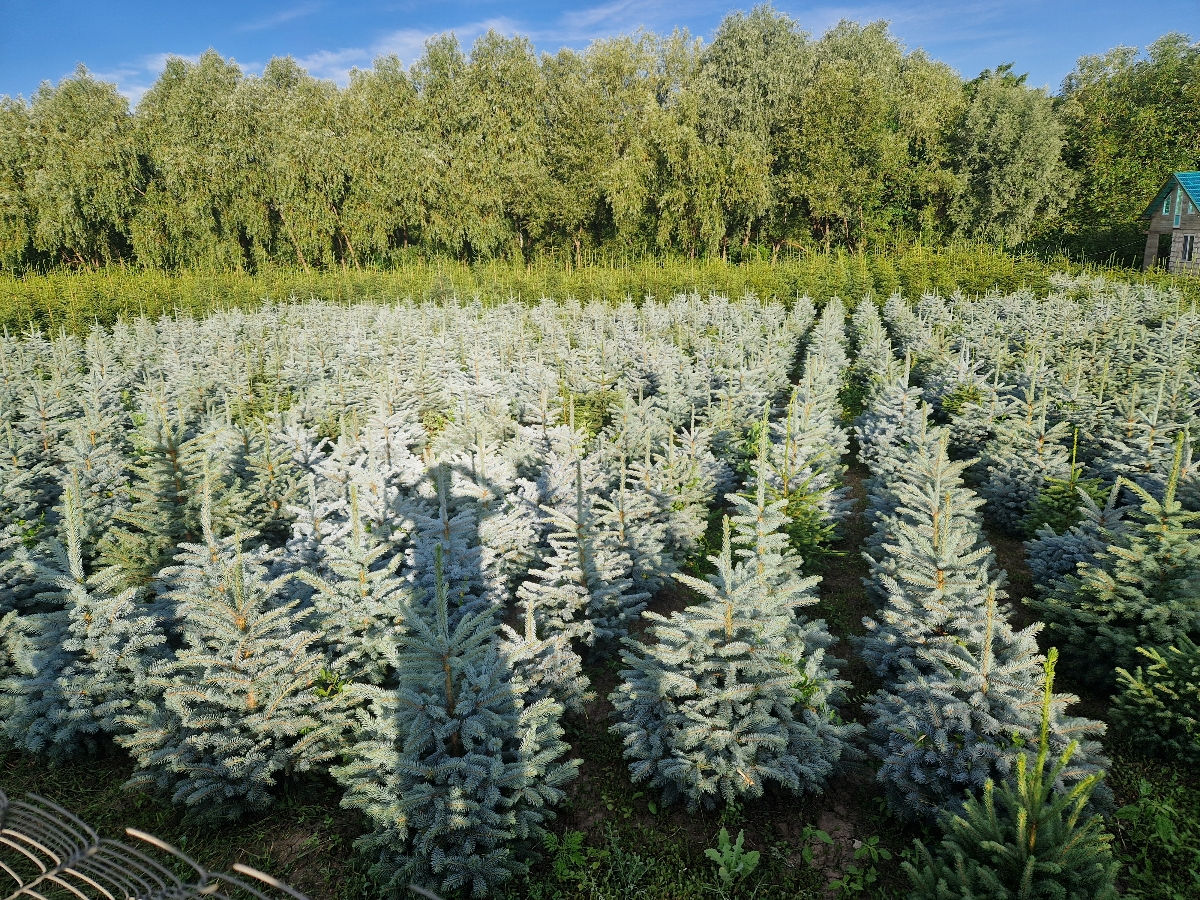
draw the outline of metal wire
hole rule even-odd
[[[308,900],[306,896],[268,874],[237,863],[228,874],[210,872],[175,847],[139,830],[127,829],[126,834],[140,843],[133,845],[101,837],[77,816],[48,800],[29,793],[24,800],[11,800],[0,790],[0,900],[58,900],[63,897],[78,900],[245,900]],[[175,873],[180,867],[192,870],[184,878]]]

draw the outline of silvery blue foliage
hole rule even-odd
[[[572,648],[567,633],[549,630],[548,637],[539,637],[534,604],[526,600],[523,627],[520,632],[506,625],[501,625],[502,639],[499,652],[511,668],[514,688],[528,706],[545,698],[552,699],[571,712],[582,713],[586,703],[594,699],[589,680],[583,672],[581,656]]]
[[[412,600],[412,587],[397,573],[402,559],[391,544],[371,537],[358,512],[356,487],[352,485],[350,500],[350,532],[329,546],[322,555],[322,564],[317,570],[306,568],[297,572],[297,578],[311,588],[309,625],[319,637],[318,643],[323,651],[327,676],[340,681],[382,683],[389,675],[389,645],[395,628],[401,623],[404,610]]]
[[[895,505],[892,513],[876,525],[877,538],[866,555],[871,573],[864,581],[869,593],[881,603],[878,618],[863,618],[867,631],[859,651],[877,675],[886,682],[896,677],[904,660],[923,672],[930,661],[923,648],[956,642],[962,633],[975,627],[980,596],[990,587],[999,588],[992,551],[982,533],[977,513],[982,503],[961,481],[967,464],[948,459],[948,434],[942,428],[929,429],[925,441],[908,456],[908,464],[889,487]]]
[[[610,532],[604,529],[592,506],[591,492],[586,488],[583,461],[575,460],[574,507],[542,506],[550,532],[548,536],[549,552],[543,556],[544,564],[531,569],[530,578],[518,588],[518,597],[532,608],[539,633],[549,636],[560,633],[589,646],[596,645],[603,652],[622,636],[647,603],[648,594],[635,590],[631,576],[633,562]]]
[[[921,666],[903,659],[897,678],[875,694],[865,708],[871,719],[868,728],[872,753],[882,762],[877,774],[893,813],[907,819],[932,819],[946,810],[960,810],[968,791],[978,794],[988,780],[998,781],[1009,776],[1019,755],[1035,752],[1039,730],[1043,661],[1036,644],[1037,625],[1018,632],[1010,628],[999,610],[994,591],[988,590],[977,604],[980,613],[970,629],[962,629],[955,641],[920,648]],[[1103,733],[1103,723],[1066,715],[1064,709],[1078,698],[1060,693],[1053,698],[1049,745],[1058,753],[1074,740],[1081,742],[1070,767],[1060,774],[1059,790],[1069,790],[1072,784],[1109,766],[1093,736]],[[1094,800],[1102,806],[1111,799],[1110,793],[1098,793]]]
[[[874,532],[864,547],[869,551],[883,538],[882,524],[894,511],[896,500],[891,488],[906,468],[912,455],[920,453],[928,440],[928,408],[920,398],[920,390],[908,386],[906,378],[902,378],[885,386],[878,391],[872,403],[857,419],[854,428],[860,460],[871,473],[865,483],[868,499],[865,517]]]
[[[435,595],[434,558],[440,553],[451,593],[448,600],[452,620],[473,612],[495,613],[484,575],[484,558],[479,536],[479,506],[450,494],[450,474],[443,463],[430,469],[429,478],[436,492],[432,501],[422,498],[407,499],[400,502],[401,520],[407,533],[403,573],[418,603],[433,603]]]
[[[824,654],[832,639],[822,621],[808,622],[797,610],[816,601],[812,591],[817,579],[800,577],[798,560],[787,552],[780,501],[769,505],[760,489],[757,504],[742,501],[736,554],[726,518],[722,553],[712,559],[717,571],[704,582],[678,573],[676,578],[699,593],[703,600],[667,617],[645,612],[654,643],[627,640],[622,655],[622,684],[609,696],[619,720],[611,729],[622,738],[633,779],[661,789],[665,803],[681,800],[691,809],[760,796],[769,782],[799,792],[819,791],[841,759],[853,755],[851,743],[860,727],[842,722],[835,708],[845,683],[837,679],[836,662]]]
[[[29,575],[46,590],[36,599],[39,610],[10,618],[4,632],[15,666],[9,677],[0,678],[0,723],[11,744],[55,761],[100,748],[104,737],[127,732],[125,718],[144,691],[147,665],[165,653],[164,639],[156,619],[138,601],[136,589],[121,589],[119,572],[104,571],[88,576],[83,560],[84,510],[78,481],[70,478],[63,495],[65,545],[51,538]]]
[[[467,614],[452,623],[446,598],[451,589],[442,576],[440,552],[435,559],[435,597],[431,604],[414,605],[395,635],[392,660],[399,681],[396,689],[362,689],[370,707],[361,714],[360,733],[348,763],[332,771],[348,789],[342,805],[362,810],[374,829],[355,844],[373,859],[375,872],[390,891],[413,883],[443,892],[465,890],[479,898],[495,892],[502,883],[528,870],[527,853],[538,845],[553,806],[563,798],[563,788],[576,774],[579,761],[562,759],[567,750],[559,723],[562,707],[548,696],[526,700],[498,643],[497,625],[490,615]]]
[[[1181,424],[1166,417],[1163,407],[1165,375],[1158,380],[1157,393],[1146,398],[1143,384],[1134,384],[1128,394],[1115,400],[1113,414],[1105,422],[1096,442],[1100,451],[1092,466],[1106,484],[1114,483],[1117,478],[1124,477],[1160,498],[1172,465],[1174,436]]]
[[[130,784],[154,787],[199,816],[229,818],[271,805],[273,786],[281,776],[310,769],[336,754],[340,724],[331,701],[317,692],[325,658],[317,647],[318,635],[305,628],[306,611],[289,586],[292,575],[271,577],[272,552],[244,548],[251,535],[218,538],[213,529],[210,501],[204,500],[201,513],[202,543],[184,543],[174,565],[160,575],[160,605],[174,610],[177,620],[176,652],[151,666],[145,692],[127,718],[130,732],[118,737],[137,762]]]
[[[658,590],[676,569],[676,560],[668,553],[666,543],[666,526],[659,514],[660,510],[652,495],[633,484],[630,471],[622,465],[615,491],[594,500],[598,525],[614,549],[629,557],[629,575],[635,591],[652,594]]]
[[[80,386],[79,415],[68,427],[59,448],[60,465],[64,471],[71,471],[78,485],[82,516],[80,539],[83,549],[85,567],[91,567],[97,558],[99,541],[113,526],[118,513],[128,508],[129,500],[128,491],[131,448],[127,435],[133,426],[116,390],[121,382],[117,372],[91,369]],[[61,541],[66,542],[64,527],[65,517],[61,511],[57,515]]]
[[[1079,489],[1082,520],[1060,535],[1047,525],[1040,528],[1033,539],[1025,542],[1027,561],[1038,596],[1045,596],[1060,587],[1063,578],[1076,573],[1080,564],[1096,561],[1110,541],[1105,535],[1118,534],[1125,508],[1118,504],[1121,493],[1120,485],[1114,484],[1102,508],[1084,491]]]
[[[991,522],[1009,532],[1016,532],[1049,478],[1062,479],[1069,476],[1071,468],[1070,452],[1066,444],[1071,430],[1067,422],[1050,424],[1044,408],[1039,411],[1030,393],[1008,413],[996,420],[993,437],[984,448],[979,465],[985,472],[978,492],[986,502],[986,515]]]
[[[480,518],[478,535],[482,548],[482,563],[487,592],[496,604],[506,603],[526,577],[538,557],[543,524],[540,495],[536,482],[518,477],[504,496],[490,501]]]

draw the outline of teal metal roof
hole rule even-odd
[[[1188,196],[1196,207],[1200,209],[1200,171],[1189,171],[1187,172],[1175,172],[1167,180],[1143,213],[1141,218],[1148,218],[1153,215],[1156,209],[1161,209],[1162,203],[1168,193],[1174,190],[1177,183]]]

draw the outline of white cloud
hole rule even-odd
[[[273,14],[239,25],[236,30],[240,32],[250,32],[274,28],[292,21],[312,15],[321,9],[322,4],[318,2],[306,2],[298,5],[283,9]]]
[[[144,56],[132,62],[122,64],[113,69],[102,71],[91,71],[92,76],[97,80],[116,84],[118,91],[129,99],[131,106],[135,106],[146,92],[151,88],[163,71],[169,59],[176,57],[182,58],[190,62],[195,62],[200,58],[200,54],[156,53]]]
[[[394,55],[409,66],[422,56],[427,41],[442,34],[453,33],[464,48],[469,49],[474,40],[491,29],[507,35],[522,32],[518,23],[503,17],[496,17],[443,29],[429,30],[410,28],[398,29],[379,36],[368,46],[316,51],[297,58],[296,62],[314,77],[332,80],[343,85],[348,81],[350,69],[369,68],[378,57]]]

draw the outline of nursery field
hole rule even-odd
[[[1049,897],[1200,897],[1200,477],[1192,446],[1200,425],[1200,317],[1195,298],[1168,286],[1053,273],[1014,293],[886,292],[872,269],[858,292],[776,300],[691,294],[629,302],[435,300],[393,303],[286,302],[152,319],[114,308],[104,324],[42,311],[21,320],[68,327],[0,334],[0,789],[13,801],[29,790],[64,805],[111,837],[129,825],[158,835],[214,870],[242,863],[267,871],[315,899],[390,896],[569,898],[1017,897],[1023,878]],[[0,840],[0,896],[18,889],[21,876]]]

